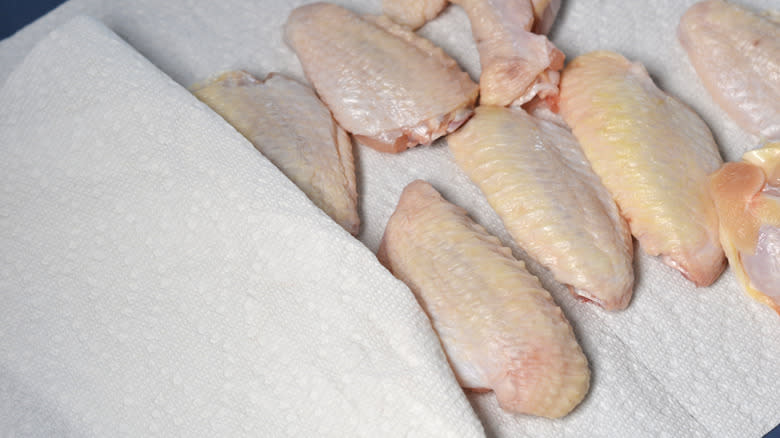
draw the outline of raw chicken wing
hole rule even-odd
[[[472,113],[479,87],[458,66],[455,61],[428,41],[386,17],[360,17],[339,6],[323,3],[316,3],[296,8],[291,14],[285,27],[286,40],[298,55],[306,75],[341,126],[362,142],[381,151],[398,152],[420,144],[429,144],[437,138],[458,128]]]
[[[260,81],[242,70],[225,73],[211,80],[193,87],[193,93],[231,124],[303,191],[310,199],[350,233],[357,234],[360,223],[357,210],[356,180],[351,141],[345,131],[338,126],[327,109],[310,88],[284,76],[273,74],[268,76],[265,81]]]
[[[720,218],[720,239],[730,263],[744,289],[756,300],[771,307],[780,315],[780,143],[773,143],[763,148],[746,153],[743,157],[743,162],[726,164],[711,177],[711,188]]]
[[[678,28],[679,39],[703,84],[718,104],[745,130],[766,139],[780,139],[780,20],[769,15],[759,15],[737,5],[720,0],[709,0],[695,4],[683,15]]]
[[[409,286],[430,318],[457,377],[463,387],[493,390],[501,407],[509,411],[548,417],[560,417],[569,413],[584,397],[588,391],[590,374],[587,361],[566,318],[536,277],[527,272],[523,263],[513,258],[510,250],[468,217],[464,210],[446,201],[428,183],[418,180],[407,186],[387,226],[380,250],[380,259],[395,275]]]
[[[611,196],[592,169],[576,140],[569,130],[550,122],[528,115],[523,109],[479,106],[475,115],[462,129],[448,136],[448,144],[460,168],[479,186],[515,241],[531,256],[550,269],[558,281],[570,285],[575,293],[610,310],[626,308],[630,300],[634,278],[632,264],[633,250],[630,232]]]
[[[699,287],[709,285],[719,276],[725,265],[725,258],[719,242],[717,214],[708,189],[708,175],[719,168],[722,161],[713,138],[706,124],[689,108],[656,87],[642,65],[630,62],[619,54],[608,52],[595,52],[578,57],[563,71],[559,104],[561,113],[573,130],[593,168],[615,199],[633,234],[648,254],[662,256],[665,263],[679,270]]]
[[[472,32],[477,43],[482,71],[480,78],[480,104],[504,106],[509,105],[521,105],[529,101],[534,97],[547,98],[558,94],[559,70],[563,67],[564,55],[546,37],[531,32],[534,21],[534,7],[530,0],[452,0],[456,4],[464,8],[470,19]]]

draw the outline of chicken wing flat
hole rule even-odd
[[[718,239],[718,218],[708,187],[708,175],[720,167],[722,160],[709,128],[692,110],[656,87],[644,67],[612,52],[594,52],[579,57],[572,61],[563,72],[559,105],[561,114],[573,130],[593,168],[615,199],[633,234],[648,254],[661,256],[665,263],[679,270],[699,287],[709,285],[720,275],[725,265],[725,258]]]
[[[571,286],[576,294],[609,310],[625,308],[630,301],[634,279],[632,266],[633,246],[630,232],[613,199],[591,167],[575,138],[568,129],[527,114],[523,109],[479,106],[474,117],[460,130],[448,136],[447,141],[458,165],[480,188],[516,242],[531,256],[552,271],[557,280]]]
[[[522,262],[513,258],[511,251],[467,216],[464,210],[444,200],[435,189],[426,182],[418,180],[407,186],[387,226],[379,252],[380,260],[413,291],[431,320],[458,379],[463,387],[481,390],[492,389],[503,409],[513,412],[549,417],[560,417],[569,413],[584,397],[588,391],[590,374],[587,361],[566,318],[536,277],[529,273]]]
[[[273,73],[264,82],[243,71],[230,71],[192,88],[193,93],[222,117],[244,136],[288,177],[317,205],[350,233],[357,234],[360,223],[357,208],[357,188],[351,141],[347,133],[336,124],[328,110],[317,97],[312,89],[294,80]]]
[[[341,126],[363,143],[385,152],[398,152],[420,144],[429,144],[437,138],[458,128],[470,115],[479,90],[477,85],[460,69],[455,61],[432,43],[386,17],[360,17],[339,6],[323,3],[314,3],[294,9],[285,25],[285,38],[300,60],[305,74]]]
[[[720,0],[707,0],[694,5],[683,15],[678,28],[679,39],[698,75],[713,98],[730,117],[745,130],[766,139],[780,140],[780,21],[776,16],[756,14],[740,6]]]

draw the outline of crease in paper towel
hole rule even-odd
[[[745,297],[729,271],[713,287],[698,290],[657,261],[640,254],[636,261],[638,280],[634,300],[627,311],[610,315],[576,301],[537,264],[529,263],[568,315],[592,364],[594,378],[590,396],[570,417],[558,422],[508,415],[499,410],[491,395],[469,395],[487,428],[497,435],[551,435],[572,436],[709,434],[726,435],[767,432],[780,420],[780,396],[773,389],[780,373],[775,364],[780,353],[776,340],[777,316]],[[93,12],[184,86],[224,69],[243,68],[261,76],[273,70],[302,77],[295,55],[281,43],[281,27],[290,9],[304,2],[260,2],[228,1],[217,4],[173,1],[162,4],[145,0],[115,3],[98,0],[73,0],[11,39],[0,42],[0,59],[17,60],[50,28],[83,11]],[[662,87],[696,109],[712,127],[725,158],[736,159],[755,141],[739,130],[711,100],[699,82],[674,36],[678,18],[693,1],[677,2],[670,0],[635,3],[628,9],[623,1],[607,0],[594,9],[589,1],[567,0],[553,31],[553,40],[570,58],[595,48],[617,50],[645,64]],[[403,186],[417,177],[431,181],[448,199],[466,208],[474,218],[522,256],[480,193],[455,166],[443,141],[433,147],[416,149],[397,156],[386,156],[361,146],[357,148],[363,229],[360,239],[374,251]],[[475,78],[479,72],[479,61],[466,17],[457,7],[450,7],[442,16],[422,29],[421,33],[446,49]],[[339,3],[364,12],[379,12],[379,2],[353,0]],[[759,8],[770,7],[767,1],[753,0],[740,2]],[[5,73],[7,63],[0,65],[0,79]],[[202,17],[213,17],[204,29]]]

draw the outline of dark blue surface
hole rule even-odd
[[[5,39],[23,27],[54,8],[64,2],[63,0],[0,0],[0,39]]]
[[[0,39],[7,38],[20,29],[59,5],[65,0],[0,0]],[[780,425],[768,433],[764,438],[780,438]]]

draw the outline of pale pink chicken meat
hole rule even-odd
[[[458,165],[482,191],[493,208],[501,218],[507,230],[522,249],[550,270],[558,281],[571,286],[574,293],[609,310],[624,309],[630,301],[634,279],[632,266],[633,246],[630,232],[611,196],[592,169],[575,138],[568,129],[527,114],[523,109],[479,106],[471,120],[461,129],[446,139]]]
[[[763,148],[746,153],[743,157],[743,162],[728,163],[711,176],[710,185],[720,219],[720,239],[731,266],[743,287],[751,297],[772,308],[780,315],[780,143],[772,143]]]
[[[657,88],[643,66],[612,52],[594,52],[578,57],[563,71],[559,104],[561,114],[572,129],[594,170],[611,193],[644,251],[653,256],[660,255],[665,263],[677,269],[698,286],[710,285],[724,269],[725,258],[718,239],[718,218],[708,187],[708,175],[720,167],[722,160],[709,128],[691,109]]]
[[[464,210],[444,200],[435,189],[426,182],[417,180],[406,187],[395,211],[388,223],[379,252],[380,259],[395,275],[409,286],[430,318],[457,378],[462,386],[479,390],[493,389],[501,407],[508,411],[554,418],[566,415],[582,400],[588,391],[590,374],[587,361],[565,316],[538,280],[526,270],[524,264],[513,257],[510,249],[501,245],[499,240],[469,218]]]
[[[416,29],[420,27],[437,16],[448,4],[448,0],[383,0],[382,5],[383,13],[397,23],[405,25],[412,29]]]
[[[709,0],[695,4],[682,16],[678,30],[679,39],[698,75],[713,98],[725,112],[745,130],[765,139],[780,139],[780,20],[776,17],[754,13],[740,6],[720,0]]]
[[[357,188],[351,141],[347,133],[336,124],[327,108],[317,97],[312,89],[296,81],[277,74],[269,75],[263,82],[242,71],[230,71],[192,87],[193,93],[234,127],[303,191],[317,205],[350,233],[357,234],[360,223],[357,208]]]
[[[460,69],[455,61],[432,43],[386,17],[360,17],[341,7],[332,4],[316,3],[300,7],[292,11],[285,26],[285,39],[296,53],[307,77],[341,126],[363,143],[385,152],[398,152],[420,144],[429,144],[439,137],[458,128],[471,115],[479,87]]]
[[[480,104],[504,106],[511,105],[522,105],[537,96],[541,98],[549,98],[558,95],[559,70],[563,67],[564,55],[543,35],[536,34],[531,31],[534,23],[534,7],[530,0],[452,0],[465,10],[470,20],[472,32],[476,41],[481,63],[480,90]]]

